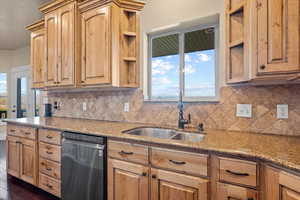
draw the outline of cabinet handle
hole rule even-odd
[[[25,135],[30,135],[32,133],[28,132],[24,132]]]
[[[122,151],[119,152],[120,155],[133,155],[135,153],[131,152],[126,152],[122,150]]]
[[[46,151],[47,154],[52,155],[53,153],[54,152]]]
[[[46,170],[48,171],[52,171],[52,169],[47,167]]]
[[[51,189],[53,188],[53,186],[48,184],[46,184],[47,187]]]
[[[12,129],[9,131],[13,133],[17,131]]]
[[[169,160],[169,162],[170,162],[177,165],[184,165],[187,163],[182,161]]]
[[[237,198],[229,196],[228,195],[227,200],[243,200],[238,198]],[[253,198],[247,198],[247,200],[256,200]]]
[[[266,65],[261,65],[260,68],[261,70],[265,70],[266,69]]]
[[[51,139],[53,139],[53,137],[49,135],[47,135],[46,138]]]
[[[249,176],[249,174],[248,173],[244,173],[234,172],[230,170],[226,170],[227,173],[237,176]]]
[[[147,174],[148,173],[144,172],[143,171],[142,176],[147,176]]]
[[[155,179],[158,177],[156,175],[152,175],[152,178]]]

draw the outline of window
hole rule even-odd
[[[162,34],[149,34],[149,55],[148,85],[148,100],[157,101],[178,101],[180,92],[182,92],[184,101],[216,101],[218,98],[218,88],[216,76],[217,74],[217,60],[218,54],[216,46],[218,39],[218,29],[217,24],[190,29],[180,30],[170,32],[166,32]]]

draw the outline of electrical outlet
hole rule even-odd
[[[124,112],[129,112],[130,110],[129,102],[125,102],[127,103],[124,103]]]
[[[238,117],[251,118],[252,116],[252,105],[250,104],[237,104],[236,116]]]
[[[85,111],[87,110],[87,104],[88,103],[84,102],[82,104],[82,110]]]
[[[288,119],[289,115],[289,109],[287,104],[278,104],[277,107],[277,118],[280,119]]]

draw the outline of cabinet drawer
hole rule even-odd
[[[39,144],[39,153],[40,157],[48,159],[53,161],[60,162],[61,160],[61,148],[60,146],[52,145],[41,142]]]
[[[217,192],[218,200],[258,200],[258,192],[254,190],[236,186],[230,185],[228,184],[218,183],[218,190]]]
[[[109,141],[108,144],[108,153],[109,157],[123,160],[130,161],[143,164],[148,164],[149,160],[148,159],[148,147],[141,145],[128,143],[112,141]]]
[[[190,153],[178,151],[169,150],[157,148],[153,148],[152,150],[151,163],[153,165],[160,168],[172,169],[178,171],[195,175],[206,176],[207,176],[207,174],[208,156],[206,155]]]
[[[47,143],[59,145],[61,145],[61,132],[57,131],[50,130],[44,129],[39,129],[39,141],[41,141]]]
[[[60,181],[54,179],[50,177],[40,173],[39,176],[39,187],[44,190],[56,196],[61,197],[61,185]]]
[[[8,125],[7,128],[7,133],[8,135],[21,137],[34,140],[36,139],[36,128],[28,127],[24,126],[12,125]]]
[[[39,168],[40,172],[56,179],[61,179],[61,165],[57,163],[40,157],[39,162]]]
[[[220,159],[220,172],[219,170],[220,176],[220,180],[226,182],[239,184],[254,187],[256,187],[258,178],[257,175],[257,163],[253,162],[235,159],[221,158]]]

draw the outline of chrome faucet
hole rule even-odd
[[[180,91],[180,93],[178,105],[179,113],[178,124],[178,128],[183,129],[184,129],[186,124],[190,124],[191,122],[191,114],[188,115],[188,119],[187,121],[184,117],[184,106],[182,96],[182,91]]]

